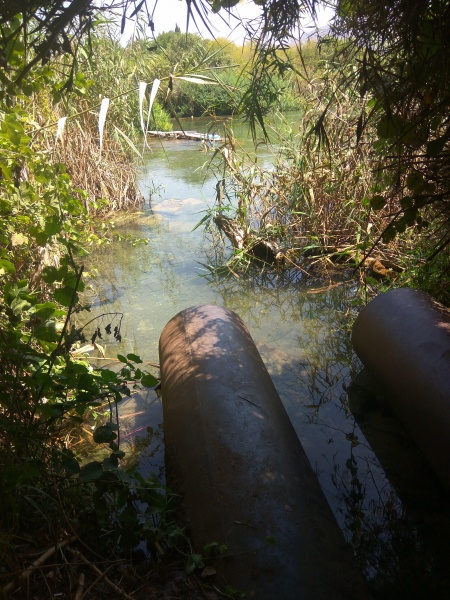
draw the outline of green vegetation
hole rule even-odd
[[[11,581],[24,573],[23,547],[36,549],[42,529],[44,542],[56,544],[77,537],[111,560],[128,554],[140,540],[145,542],[151,555],[158,558],[185,537],[168,516],[167,495],[159,482],[120,468],[121,451],[115,405],[139,386],[155,386],[157,380],[143,369],[138,355],[119,356],[119,371],[93,369],[78,350],[82,342],[109,335],[120,340],[120,315],[112,315],[104,325],[77,326],[83,288],[83,256],[91,245],[104,243],[111,231],[100,219],[116,211],[138,206],[143,200],[136,186],[133,160],[139,152],[143,117],[150,104],[150,96],[139,102],[139,82],[162,86],[148,116],[148,129],[171,129],[174,116],[237,114],[248,119],[255,138],[272,136],[267,117],[275,109],[301,108],[305,114],[302,132],[285,134],[274,171],[242,167],[233,151],[233,140],[223,149],[225,181],[216,212],[227,214],[248,240],[247,250],[259,239],[281,250],[289,266],[313,255],[373,269],[372,259],[383,260],[384,276],[396,278],[396,284],[420,286],[449,305],[450,201],[449,54],[450,2],[442,0],[413,5],[391,1],[339,0],[333,31],[324,39],[295,45],[288,35],[309,3],[257,1],[262,8],[261,26],[253,44],[239,48],[221,39],[212,42],[178,31],[161,34],[155,40],[144,32],[124,48],[103,29],[108,4],[101,12],[90,0],[51,1],[0,2],[0,389],[0,489],[4,502],[0,524],[0,555]],[[95,432],[93,441],[105,447],[101,460],[83,461],[69,443],[67,434],[89,418],[92,410],[106,403],[112,408]],[[103,137],[99,132],[98,110],[103,99],[111,99]],[[228,9],[234,2],[208,2],[215,10]],[[192,2],[189,9],[201,15],[202,3]],[[203,560],[190,557],[189,568]]]
[[[450,5],[444,0],[417,7],[413,10],[396,2],[337,2],[336,18],[330,34],[321,40],[318,68],[313,75],[309,66],[286,40],[285,32],[294,28],[300,7],[297,3],[280,3],[275,14],[269,2],[264,2],[256,50],[249,76],[251,83],[243,95],[241,108],[248,117],[256,139],[258,124],[264,137],[269,137],[265,119],[267,99],[273,96],[273,76],[288,72],[297,74],[303,105],[316,108],[305,115],[306,131],[286,145],[275,175],[259,174],[257,198],[232,189],[240,186],[239,177],[231,182],[229,195],[240,228],[251,233],[250,240],[267,234],[263,223],[253,232],[255,215],[263,213],[278,246],[309,251],[314,244],[326,255],[338,245],[362,267],[370,259],[383,259],[387,271],[393,267],[404,272],[396,284],[419,286],[448,304],[450,244],[448,174],[449,147],[448,124],[449,99],[448,28]],[[336,229],[336,210],[341,216]],[[284,215],[277,219],[277,210]]]

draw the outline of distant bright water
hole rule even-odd
[[[158,340],[163,327],[180,310],[196,304],[213,303],[232,309],[241,316],[252,334],[339,524],[372,582],[375,596],[382,599],[450,598],[450,581],[447,572],[450,536],[442,533],[442,527],[450,528],[449,512],[439,488],[396,419],[376,403],[376,391],[364,373],[351,345],[348,317],[354,293],[351,283],[320,292],[328,283],[297,273],[251,275],[222,279],[212,276],[206,265],[215,262],[211,239],[203,235],[203,228],[193,229],[214,201],[216,178],[207,168],[213,152],[204,153],[199,142],[183,141],[152,142],[152,152],[147,153],[139,184],[147,201],[140,215],[122,232],[148,240],[148,245],[133,246],[129,241],[117,241],[97,251],[92,260],[99,272],[95,287],[93,315],[116,311],[124,313],[121,344],[109,343],[106,350],[107,357],[134,352],[144,360],[158,363]],[[136,396],[122,404],[122,437],[132,441],[145,474],[163,470],[162,414],[160,400],[151,392],[146,396]],[[186,129],[208,132],[208,120],[197,119],[184,122]],[[258,152],[258,163],[270,165],[272,160],[268,149]],[[252,147],[242,126],[235,131],[247,148]],[[395,485],[389,483],[385,468]],[[413,479],[419,472],[423,479]]]

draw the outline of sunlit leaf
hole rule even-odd
[[[13,273],[15,272],[15,268],[13,264],[8,260],[4,259],[0,259],[0,275],[4,275],[6,273]]]
[[[116,126],[114,124],[114,127],[117,132],[126,142],[139,158],[142,158],[142,155],[137,148],[130,138],[122,131]]]
[[[74,289],[68,286],[64,286],[66,287],[56,289],[54,292],[54,297],[57,302],[66,307],[71,307],[72,303],[78,301],[78,296],[76,292],[74,294]]]
[[[141,380],[141,384],[145,387],[153,387],[157,385],[158,384],[158,380],[153,376],[149,374],[147,374],[143,376]]]

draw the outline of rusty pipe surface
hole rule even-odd
[[[450,311],[423,292],[407,288],[399,288],[377,296],[360,311],[353,328],[352,343],[358,355],[368,371],[381,382],[389,404],[424,454],[443,484],[450,490]]]
[[[307,600],[368,598],[364,579],[355,566],[351,552],[346,544],[298,438],[248,330],[242,320],[234,312],[218,306],[204,305],[186,309],[175,316],[165,327],[160,338],[160,358],[166,456],[166,469],[169,486],[180,495],[185,515],[189,522],[194,546],[198,551],[207,543],[216,542],[228,546],[228,554],[217,563],[217,583],[230,585],[256,600]]]

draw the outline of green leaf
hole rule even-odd
[[[117,469],[119,465],[118,460],[116,456],[112,454],[110,457],[104,459],[102,463],[103,469],[106,471],[116,470]]]
[[[117,357],[120,362],[126,363],[128,362],[127,358],[120,354],[118,354]]]
[[[46,302],[41,304],[36,304],[34,308],[34,315],[39,318],[45,321],[54,315],[57,310],[57,308],[55,304],[51,302]]]
[[[36,339],[40,341],[51,342],[57,342],[59,339],[65,323],[53,320],[49,320],[35,328],[33,332]]]
[[[375,210],[380,210],[384,208],[386,204],[386,201],[384,197],[380,195],[374,195],[370,200],[370,206]]]
[[[142,377],[141,382],[141,384],[145,387],[153,387],[157,385],[158,381],[155,377],[150,374],[146,374]]]
[[[57,234],[61,231],[62,227],[62,223],[59,218],[58,216],[51,216],[46,219],[45,228],[44,230],[48,237],[51,237]]]
[[[392,116],[384,115],[380,120],[377,125],[377,133],[380,139],[389,139],[397,137],[401,134],[402,130],[404,124],[402,118],[397,115],[390,115]]]
[[[97,428],[94,433],[93,438],[96,443],[108,443],[116,439],[117,435],[109,425],[104,425]]]
[[[65,471],[69,476],[77,474],[80,472],[80,467],[79,463],[74,456],[68,456],[67,454],[63,453],[61,462],[62,466]]]
[[[102,477],[103,473],[103,469],[101,463],[97,461],[92,461],[94,462],[89,463],[81,468],[80,473],[80,480],[86,482],[93,481],[97,480]]]
[[[15,272],[15,268],[13,264],[8,260],[4,259],[0,259],[0,275],[3,275],[7,273],[13,273]]]
[[[111,382],[118,382],[118,378],[117,373],[108,369],[101,369],[100,372],[101,377],[104,381]]]
[[[127,355],[127,360],[130,361],[137,363],[141,363],[143,362],[139,356],[135,354],[130,353],[128,354]]]
[[[401,200],[401,206],[403,210],[406,210],[412,207],[413,205],[413,200],[411,196],[404,196]]]
[[[55,282],[59,282],[63,280],[68,274],[68,270],[67,266],[63,266],[59,268],[52,266],[45,266],[42,272],[42,278],[46,283],[51,284]]]
[[[56,289],[54,292],[54,297],[57,302],[64,306],[69,307],[72,305],[72,302],[76,303],[78,299],[78,295],[76,292],[74,295],[74,290],[72,287],[66,286],[65,287]]]
[[[11,308],[14,314],[17,316],[21,313],[27,311],[32,305],[25,299],[20,297],[16,297],[11,303]]]
[[[426,155],[430,157],[435,157],[439,155],[442,151],[444,149],[446,142],[446,138],[442,137],[428,142],[426,150]]]
[[[406,180],[406,184],[409,189],[415,192],[419,192],[422,190],[424,182],[422,174],[416,171],[408,174]]]
[[[396,229],[393,223],[391,223],[383,234],[382,239],[384,243],[388,243],[394,239],[396,235]]]

